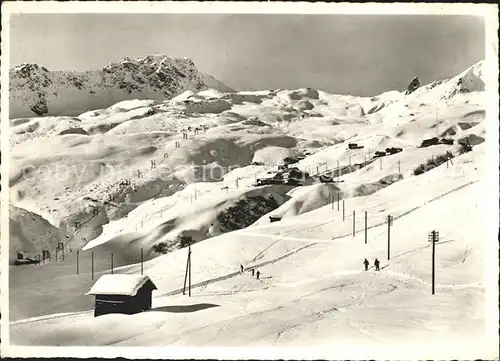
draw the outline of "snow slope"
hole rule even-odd
[[[49,319],[24,320],[11,324],[11,336],[15,342],[44,345],[182,345],[213,346],[306,345],[310,346],[359,342],[378,348],[397,341],[412,345],[425,342],[431,350],[439,344],[443,355],[450,357],[465,357],[459,342],[467,339],[480,346],[482,323],[482,233],[477,233],[484,211],[478,201],[481,188],[480,173],[465,158],[462,165],[468,167],[467,176],[458,176],[452,171],[429,175],[452,184],[456,188],[448,193],[436,188],[430,188],[427,197],[415,197],[413,202],[406,202],[399,213],[411,212],[400,217],[396,215],[392,232],[393,244],[391,261],[385,261],[386,235],[384,223],[370,229],[369,245],[364,245],[362,231],[355,238],[349,234],[350,222],[345,222],[327,206],[316,212],[333,215],[332,226],[345,235],[331,240],[329,227],[315,225],[313,220],[320,219],[320,214],[305,214],[277,231],[271,225],[260,227],[257,231],[244,230],[210,239],[193,246],[193,295],[190,299],[168,294],[182,287],[185,253],[178,251],[155,259],[145,264],[145,272],[158,286],[152,311],[134,316],[109,315],[94,319],[91,313],[85,311]],[[437,268],[438,276],[436,296],[430,296],[430,251],[426,230],[437,225],[441,235]],[[377,256],[382,262],[382,272],[361,272],[361,260],[365,257],[372,259]],[[400,191],[417,193],[429,180],[418,177]],[[365,210],[375,214],[385,198],[380,196],[373,199],[364,199]],[[259,281],[237,271],[240,261],[245,267],[259,269],[263,277]],[[134,317],[134,328],[128,328],[121,325],[127,317]],[[121,268],[119,272],[138,273],[137,265]],[[455,222],[466,222],[468,227],[457,230]],[[421,350],[418,357],[435,355]],[[392,191],[394,202],[402,196]],[[316,238],[303,234],[313,230]],[[72,276],[74,282],[83,279]],[[407,227],[416,224],[420,227]]]
[[[13,344],[65,346],[88,345],[141,346],[311,346],[350,349],[361,358],[406,358],[410,349],[413,358],[498,358],[497,344],[485,332],[485,243],[494,241],[484,223],[488,215],[483,191],[489,166],[486,162],[486,96],[481,62],[454,78],[423,86],[407,96],[394,90],[372,98],[330,94],[312,89],[227,93],[215,90],[191,90],[165,101],[129,100],[104,109],[88,109],[78,116],[11,119],[11,204],[35,213],[71,237],[66,246],[79,250],[80,272],[75,274],[76,252],[69,254],[65,261],[30,267],[11,267],[10,337]],[[115,254],[114,273],[140,274],[140,248],[145,250],[144,272],[159,289],[153,292],[153,310],[137,315],[107,315],[93,318],[92,297],[83,295],[91,288],[90,258],[95,256],[95,278],[110,272],[109,253]],[[304,155],[294,166],[315,175],[311,184],[299,187],[277,185],[256,187],[255,179],[273,176],[284,157]],[[192,235],[192,297],[182,296],[187,249],[175,249],[165,255],[153,254],[152,245],[170,241],[179,235]],[[427,232],[438,229],[441,237],[436,247],[436,295],[431,295],[431,249]],[[454,159],[422,174],[413,175],[420,164],[451,151]],[[422,140],[436,136],[454,139],[455,145],[441,144],[420,148]],[[271,194],[276,202],[274,209],[254,207],[256,197]],[[381,272],[361,270],[363,259],[381,260]],[[374,153],[389,147],[402,147],[401,153],[373,159]],[[390,260],[387,256],[387,215],[395,217],[390,232]],[[472,139],[473,151],[461,154],[460,139]],[[340,182],[318,184],[318,174],[331,175]],[[241,218],[247,208],[253,209],[251,225]],[[242,228],[229,233],[223,222],[231,222]],[[281,222],[269,223],[269,215],[282,215]],[[251,268],[262,272],[259,281],[251,275]],[[359,143],[363,149],[348,149],[347,143]]]
[[[112,63],[100,70],[91,70],[82,72],[66,71],[50,71],[45,67],[34,64],[22,64],[11,70],[9,74],[10,84],[10,118],[29,117],[37,115],[76,115],[86,110],[104,108],[123,100],[138,99],[151,99],[160,100],[169,99],[186,90],[200,90],[210,88],[219,89],[223,91],[233,91],[228,86],[207,74],[199,72],[192,61],[186,58],[175,58],[164,55],[150,55],[140,59],[125,58],[116,63]]]
[[[441,91],[432,104],[423,87],[406,97],[390,92],[369,99],[330,94],[310,89],[231,93],[209,90],[194,93],[190,91],[170,101],[130,100],[119,102],[107,108],[87,111],[75,117],[52,117],[20,118],[11,120],[11,198],[14,205],[38,214],[54,225],[73,235],[71,241],[77,249],[101,234],[102,226],[113,220],[120,220],[144,201],[171,196],[191,183],[202,183],[216,198],[225,193],[224,187],[251,187],[256,178],[267,176],[285,156],[302,154],[307,156],[297,164],[298,168],[311,173],[336,171],[337,166],[341,168],[342,178],[341,191],[349,195],[364,185],[376,182],[388,175],[411,176],[414,168],[428,159],[450,150],[457,153],[459,146],[438,145],[426,148],[417,148],[422,140],[436,135],[459,140],[468,137],[477,145],[485,139],[484,128],[481,123],[485,116],[482,91],[454,95],[445,102],[439,94],[447,94],[465,74],[481,74],[482,61],[456,78],[441,82]],[[392,146],[403,147],[403,152],[376,160],[372,159],[374,152]],[[392,103],[375,113],[363,115],[373,104],[390,98]],[[364,149],[348,150],[345,142],[359,142]],[[145,66],[155,58],[141,59]],[[81,229],[75,230],[75,222],[83,223]],[[264,166],[251,166],[251,162],[259,162]],[[305,102],[310,105],[306,109],[299,106]],[[152,159],[158,164],[151,169]],[[431,87],[429,91],[436,92],[437,87]],[[419,96],[429,102],[419,102]],[[94,214],[97,205],[100,212]]]

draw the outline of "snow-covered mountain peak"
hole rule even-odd
[[[184,57],[183,58],[173,57],[163,54],[153,54],[141,58],[125,57],[117,62],[113,62],[104,67],[104,69],[116,69],[117,67],[121,67],[130,68],[128,67],[148,68],[148,70],[155,69],[155,71],[159,71],[163,69],[167,69],[172,66],[180,69],[182,68],[186,69],[190,68],[193,69],[197,69],[194,63],[191,59]]]
[[[140,58],[133,58],[127,57],[107,65],[103,69],[79,72],[71,71],[50,71],[45,67],[35,64],[22,64],[10,70],[10,117],[15,118],[38,115],[77,115],[89,109],[107,108],[120,101],[135,99],[150,99],[162,101],[176,96],[187,90],[198,91],[211,88],[226,92],[233,90],[231,88],[207,74],[200,72],[191,59],[173,57],[166,55],[155,54]]]
[[[478,62],[451,79],[435,81],[425,86],[421,86],[409,95],[407,97],[423,97],[428,98],[433,97],[436,101],[443,100],[449,100],[459,94],[484,91],[485,82],[483,72],[484,64],[484,60]]]
[[[22,77],[27,77],[29,76],[35,72],[43,72],[47,73],[48,69],[44,67],[37,64],[31,63],[24,63],[14,67],[14,69],[15,73]]]

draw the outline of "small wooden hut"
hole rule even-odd
[[[282,220],[282,217],[280,216],[269,216],[270,222],[277,222]]]
[[[147,276],[126,274],[108,274],[100,277],[90,290],[86,295],[95,295],[95,300],[94,317],[106,314],[114,313],[133,314],[145,311],[151,308],[152,295],[152,291],[157,289],[153,282]]]
[[[421,148],[430,146],[437,145],[439,143],[439,139],[436,137],[432,137],[434,138],[424,139],[422,142],[420,146]]]

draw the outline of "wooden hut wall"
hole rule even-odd
[[[148,282],[140,288],[135,296],[117,295],[95,295],[95,310],[94,315],[97,316],[112,313],[134,314],[150,309],[152,302],[152,290],[156,288],[152,282]]]

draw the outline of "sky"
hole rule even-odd
[[[11,16],[10,67],[23,63],[36,63],[52,70],[79,70],[99,69],[126,56],[135,57],[157,54],[191,58],[199,70],[210,74],[236,90],[287,89],[310,87],[332,93],[368,96],[379,94],[385,91],[405,89],[411,79],[416,76],[425,84],[441,79],[453,77],[485,57],[485,33],[483,17],[436,15],[325,15],[205,14],[16,14]]]

